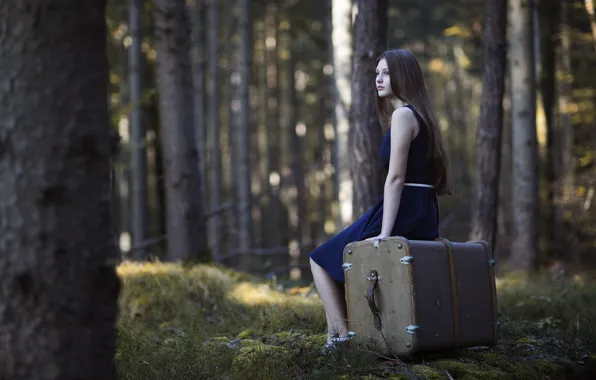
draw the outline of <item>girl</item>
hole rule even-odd
[[[377,60],[375,85],[377,92],[377,113],[385,133],[380,152],[388,173],[385,182],[384,193],[372,208],[353,224],[310,253],[310,263],[315,285],[324,305],[327,321],[328,337],[322,353],[327,353],[355,335],[347,330],[346,313],[343,283],[342,257],[344,247],[350,242],[364,240],[378,240],[393,236],[401,236],[414,240],[432,240],[439,237],[439,215],[437,195],[451,194],[452,188],[447,159],[438,125],[426,88],[422,71],[415,56],[405,49],[385,51]]]

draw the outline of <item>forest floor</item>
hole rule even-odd
[[[562,278],[543,276],[534,278],[508,277],[497,279],[501,339],[497,346],[484,351],[466,349],[437,356],[405,361],[381,357],[369,351],[353,348],[325,356],[320,354],[325,338],[325,317],[320,300],[312,287],[283,287],[217,266],[201,265],[186,267],[172,264],[150,263],[143,264],[123,263],[117,268],[123,284],[120,300],[117,358],[119,379],[166,380],[191,379],[452,379],[581,379],[596,378],[596,283],[578,275]]]

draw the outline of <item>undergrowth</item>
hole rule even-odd
[[[596,284],[579,278],[519,277],[512,276],[498,280],[498,296],[501,339],[498,345],[489,349],[468,349],[420,358],[406,360],[384,357],[358,347],[323,356],[319,353],[325,340],[325,315],[315,289],[311,287],[294,287],[281,289],[256,278],[214,265],[198,265],[188,268],[172,264],[150,263],[122,263],[118,269],[123,285],[120,301],[117,359],[119,379],[167,380],[188,379],[377,379],[551,379],[596,378]]]

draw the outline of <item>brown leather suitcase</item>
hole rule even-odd
[[[367,344],[369,348],[383,354],[408,356],[418,354],[476,346],[490,346],[496,344],[498,337],[497,304],[493,258],[489,245],[483,241],[460,243],[439,239],[432,241],[409,240],[402,237],[392,237],[379,241],[361,241],[348,244],[343,253],[348,324],[350,330],[356,333],[355,341]]]

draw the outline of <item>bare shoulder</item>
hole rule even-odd
[[[398,130],[402,133],[408,133],[413,139],[418,133],[418,122],[416,117],[414,113],[410,108],[406,107],[399,107],[393,111],[391,121],[392,130],[394,129]]]

